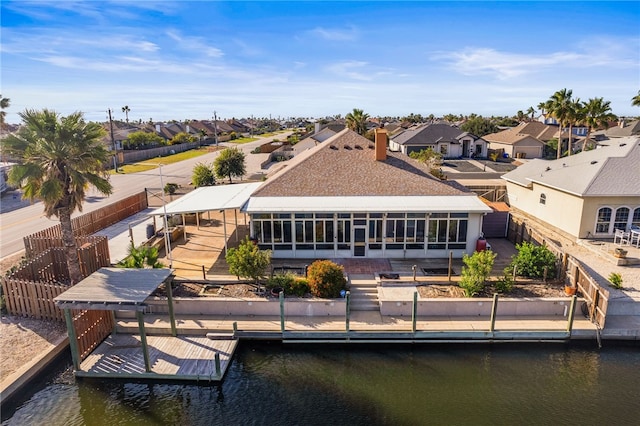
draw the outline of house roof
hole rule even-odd
[[[634,137],[613,140],[607,146],[554,160],[533,160],[502,176],[507,181],[526,187],[532,187],[533,183],[549,187],[580,196],[640,196],[640,138]]]
[[[613,137],[617,138],[622,137],[626,137],[636,135],[640,135],[640,120],[635,120],[625,124],[610,127],[607,129],[596,132],[593,134],[604,134],[609,137]]]
[[[458,142],[461,137],[471,135],[474,139],[478,138],[466,132],[463,132],[458,128],[445,124],[441,124],[439,123],[420,126],[414,129],[409,129],[392,137],[393,141],[400,145],[416,145],[420,146],[427,145],[434,145],[440,142]]]
[[[375,161],[374,143],[350,130],[345,129],[323,143],[300,154],[292,159],[290,165],[271,176],[251,197],[311,197],[418,196],[474,196],[476,195],[455,182],[441,181],[430,174],[427,166],[405,155],[387,151],[386,161]]]
[[[558,127],[556,126],[547,125],[543,123],[533,121],[531,122],[524,122],[515,127],[498,132],[490,134],[484,136],[484,139],[490,142],[512,145],[514,145],[525,139],[532,138],[536,139],[542,143],[558,137]],[[563,132],[563,136],[566,136],[566,132]]]

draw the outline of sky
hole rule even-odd
[[[346,2],[98,1],[1,1],[1,95],[11,100],[6,119],[7,123],[20,123],[18,113],[27,109],[52,109],[63,115],[82,110],[88,120],[105,121],[110,108],[114,119],[124,120],[123,106],[129,106],[129,120],[156,121],[200,119],[241,117],[319,117],[344,115],[358,107],[371,116],[474,114],[509,117],[547,100],[556,91],[567,87],[581,100],[597,97],[610,101],[614,113],[621,116],[640,116],[640,108],[631,106],[631,99],[640,89],[640,2],[478,2],[415,1],[409,2],[360,1]]]

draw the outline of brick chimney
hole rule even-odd
[[[387,143],[388,139],[387,130],[382,128],[376,128],[375,131],[375,161],[382,161],[386,160],[387,152],[386,154],[387,148]]]

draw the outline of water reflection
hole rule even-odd
[[[49,424],[54,425],[208,425],[212,424],[231,425],[347,424],[352,425],[487,424],[573,424],[635,424],[640,403],[636,395],[640,381],[640,351],[633,347],[605,348],[599,351],[591,347],[571,347],[560,345],[361,346],[357,345],[331,346],[321,345],[289,346],[272,343],[250,344],[243,342],[223,384],[212,386],[116,382],[91,380],[52,383],[25,402],[3,425]]]

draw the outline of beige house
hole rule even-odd
[[[632,225],[640,226],[640,138],[630,137],[607,141],[608,145],[594,150],[555,160],[533,160],[502,176],[507,182],[508,199],[511,206],[559,230],[576,238],[612,238],[616,229],[627,229]]]
[[[544,155],[544,149],[545,143],[552,139],[557,138],[559,130],[557,126],[553,126],[538,122],[527,122],[506,130],[484,136],[484,139],[489,142],[489,149],[496,150],[502,150],[512,158],[542,158]],[[563,140],[568,138],[567,132],[563,132]]]

